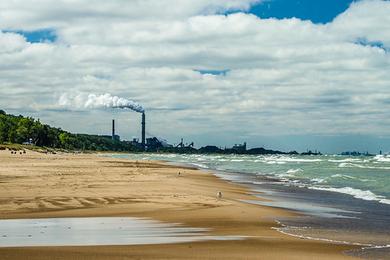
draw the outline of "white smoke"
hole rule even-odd
[[[72,109],[86,109],[109,108],[113,108],[130,109],[136,112],[143,113],[145,109],[141,105],[134,101],[116,96],[112,96],[111,94],[107,93],[102,95],[90,94],[79,94],[74,96],[70,96],[67,94],[63,94],[59,99],[58,104],[62,107],[66,107]]]

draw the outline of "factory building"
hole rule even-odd
[[[168,144],[168,142],[167,141],[160,138],[154,137],[150,138],[146,138],[146,117],[145,113],[142,113],[141,120],[141,139],[135,138],[130,142],[134,147],[136,147],[141,150],[156,151],[157,151],[161,148],[164,148],[173,147],[172,145]],[[120,140],[120,138],[115,132],[115,120],[112,120],[112,134],[111,136],[112,140]]]
[[[168,148],[173,147],[172,145],[168,144],[166,140],[163,140],[156,137],[152,137],[154,138],[147,138],[146,141],[146,146],[148,151],[157,151],[162,148]]]
[[[245,141],[244,144],[235,144],[232,148],[233,151],[239,153],[243,153],[247,151],[247,144]]]

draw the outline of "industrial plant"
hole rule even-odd
[[[246,141],[242,144],[236,144],[230,148],[223,148],[215,146],[205,146],[198,149],[194,147],[194,142],[185,143],[182,137],[179,143],[174,145],[170,144],[165,140],[161,138],[155,137],[146,138],[146,117],[145,112],[143,109],[141,112],[141,138],[134,138],[131,142],[125,141],[121,141],[120,136],[116,134],[115,129],[115,119],[112,120],[112,132],[111,136],[105,136],[111,138],[113,142],[124,142],[130,145],[138,151],[155,152],[178,153],[188,153],[197,154],[195,153],[206,154],[212,153],[221,154],[290,154],[295,155],[300,154],[295,151],[287,152],[269,150],[262,148],[256,148],[248,149]],[[317,155],[321,153],[314,153],[310,151],[306,153],[301,153],[304,155]]]
[[[158,151],[162,148],[171,148],[174,146],[169,144],[168,143],[167,141],[157,137],[154,137],[146,138],[146,117],[145,112],[142,112],[141,117],[141,139],[137,138],[134,138],[130,143],[139,150],[146,151]],[[113,141],[120,141],[120,136],[116,134],[115,129],[115,121],[113,118],[112,123],[112,133],[111,137]]]

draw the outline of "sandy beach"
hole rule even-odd
[[[160,245],[124,246],[39,247],[23,248],[0,248],[1,259],[355,259],[342,253],[355,247],[300,239],[282,234],[271,228],[277,226],[274,219],[281,216],[293,216],[294,213],[274,208],[248,204],[240,200],[257,200],[247,188],[221,180],[210,173],[191,168],[172,166],[161,162],[131,161],[104,157],[94,154],[89,155],[81,154],[45,154],[29,151],[25,154],[12,154],[8,151],[0,151],[0,219],[62,217],[81,217],[102,216],[145,217],[170,223],[182,223],[190,227],[210,228],[213,235],[226,235],[247,236],[247,239],[235,241],[209,241]],[[223,193],[223,199],[217,199],[216,195],[219,190]]]

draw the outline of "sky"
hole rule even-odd
[[[21,114],[39,118],[43,122],[72,132],[96,134],[111,134],[111,119],[116,118],[118,134],[125,140],[140,136],[140,114],[126,110],[75,105],[81,96],[109,94],[138,102],[146,109],[147,135],[160,137],[177,144],[182,138],[198,147],[209,144],[223,147],[246,141],[250,147],[264,146],[272,149],[305,151],[309,149],[332,153],[353,150],[375,152],[390,151],[390,55],[390,0],[328,0],[324,1],[300,0],[180,0],[107,1],[91,0],[30,0],[2,0],[0,6],[0,108],[11,114]],[[64,96],[76,102],[62,102]]]

